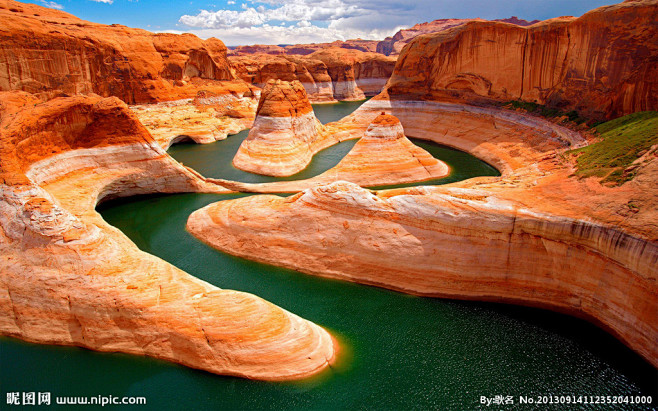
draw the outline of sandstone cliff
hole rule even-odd
[[[583,116],[596,119],[606,119],[638,111],[658,109],[658,25],[658,2],[654,0],[638,0],[600,8],[587,13],[579,18],[558,18],[538,23],[526,28],[504,23],[486,22],[473,22],[436,33],[416,37],[402,52],[387,88],[391,96],[407,94],[425,98],[453,92],[471,93],[504,101],[518,99],[544,104],[566,111],[577,110]]]
[[[226,88],[220,80],[234,80],[226,55],[226,48],[221,41],[213,38],[204,41],[193,35],[156,34],[119,25],[108,26],[85,21],[64,12],[11,0],[0,0],[0,91],[22,90],[50,98],[58,95],[95,93],[104,96],[116,96],[130,104],[193,98],[198,91],[204,89],[224,94]],[[247,85],[242,85],[243,90],[248,90]]]
[[[356,100],[363,99],[367,96],[372,96],[380,92],[391,74],[395,65],[395,59],[383,56],[376,53],[367,53],[356,50],[349,50],[335,47],[321,50],[305,56],[273,55],[260,54],[236,56],[230,56],[229,59],[236,72],[237,77],[262,88],[270,79],[277,79],[287,81],[299,80],[305,87],[310,100],[315,103],[322,102],[331,102],[337,100]]]
[[[203,191],[208,192],[228,192],[224,188],[207,182],[171,159],[153,139],[124,103],[116,98],[102,98],[95,95],[53,99],[45,103],[24,92],[0,92],[0,263],[0,333],[34,342],[80,346],[101,351],[116,351],[156,357],[216,373],[268,380],[300,378],[323,370],[335,354],[331,336],[321,328],[250,294],[221,289],[193,277],[160,259],[141,251],[118,230],[108,225],[94,209],[98,201],[112,197],[161,192]]]
[[[322,49],[308,56],[322,61],[326,66],[333,85],[334,97],[338,100],[358,100],[363,99],[367,96],[372,96],[380,92],[391,74],[395,65],[395,58],[385,57],[377,53],[366,53],[355,50],[346,50],[338,48]]]
[[[320,60],[307,57],[291,56],[277,56],[260,54],[245,56],[233,56],[229,57],[231,64],[239,78],[258,87],[264,87],[269,80],[300,81],[306,90],[309,100],[315,103],[335,102],[332,80],[328,73],[326,65]]]
[[[377,43],[375,51],[386,55],[399,55],[404,46],[410,42],[414,38],[423,34],[435,33],[468,23],[472,21],[478,21],[482,22],[487,20],[477,18],[475,19],[440,19],[428,22],[417,24],[407,29],[400,30],[392,36],[385,39]],[[492,20],[523,26],[528,26],[539,22],[539,20],[527,21],[514,16],[508,19]]]

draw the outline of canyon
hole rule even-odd
[[[8,0],[0,0],[0,245],[0,334],[29,341],[151,356],[219,374],[263,380],[301,379],[327,370],[341,354],[337,340],[324,328],[252,294],[217,288],[140,249],[96,212],[97,203],[113,199],[152,193],[263,193],[208,205],[190,214],[186,228],[199,240],[226,253],[315,275],[372,285],[415,295],[529,305],[582,317],[605,329],[658,368],[658,268],[657,190],[658,160],[654,144],[633,167],[633,178],[619,186],[602,185],[597,177],[578,178],[568,152],[596,143],[599,137],[566,124],[502,106],[516,99],[581,114],[593,122],[658,108],[657,0],[633,0],[597,9],[577,18],[562,17],[541,22],[447,21],[416,27],[388,41],[386,49],[374,54],[370,42],[278,49],[252,55],[247,47],[230,53],[220,40],[89,23],[63,12]],[[256,173],[287,177],[303,170],[320,150],[350,139],[360,139],[336,167],[310,179],[251,184],[205,177],[171,158],[165,149],[179,142],[211,143],[248,128],[250,132],[233,161],[234,167]],[[450,174],[448,166],[406,139],[411,136],[466,151],[498,168],[501,177],[480,177],[447,185],[373,190],[364,187],[430,180]],[[361,99],[378,94],[341,121],[322,125],[315,117],[311,103]],[[290,198],[266,194],[286,192]]]
[[[496,166],[503,174],[500,179],[473,179],[447,187],[401,189],[374,193],[351,184],[337,182],[325,187],[295,187],[303,192],[286,199],[268,196],[234,200],[210,205],[192,214],[187,228],[201,240],[225,252],[309,273],[364,283],[422,295],[510,302],[564,311],[601,325],[657,366],[658,356],[654,342],[658,339],[657,234],[655,227],[657,205],[655,179],[658,163],[655,154],[646,159],[633,180],[620,187],[604,187],[591,179],[581,180],[573,177],[573,166],[563,158],[566,151],[589,144],[588,137],[555,124],[509,110],[481,106],[478,95],[501,99],[523,96],[520,90],[533,91],[522,82],[546,77],[525,68],[524,61],[535,54],[514,33],[532,38],[536,32],[569,32],[611,17],[630,24],[646,39],[656,35],[649,21],[658,9],[656,1],[632,1],[591,11],[578,19],[564,18],[514,30],[502,23],[474,22],[435,34],[418,37],[405,48],[383,93],[341,122],[364,127],[383,111],[400,119],[407,134],[466,150]],[[655,51],[636,63],[637,71],[607,77],[609,105],[591,105],[590,115],[603,117],[655,108],[653,77],[644,74],[655,69]],[[630,40],[630,34],[605,27],[600,34],[590,26],[588,38],[597,38],[596,46],[572,38],[570,52],[586,55],[615,42],[608,37]],[[582,102],[601,97],[594,83],[573,96],[568,107],[582,107]],[[633,61],[633,48],[608,51],[620,54],[598,64]],[[622,80],[635,81],[634,96],[616,100],[628,88],[613,89]],[[495,38],[518,45],[507,54],[494,52]],[[566,77],[553,79],[566,89],[575,75],[573,68]],[[449,93],[460,88],[450,78],[469,84],[467,93]],[[253,250],[244,247],[257,239],[269,245]],[[540,50],[554,50],[538,39],[532,46]],[[518,80],[518,95],[499,95],[508,92]],[[592,59],[570,60],[566,55],[565,64],[581,64]],[[465,69],[481,70],[482,75],[465,76]],[[408,265],[400,261],[399,255],[412,255]],[[468,58],[460,62],[462,50],[471,50]],[[527,64],[539,70],[556,66]],[[477,45],[481,47],[455,47],[455,43]],[[323,221],[320,231],[310,221]],[[629,213],[629,204],[642,204]],[[483,61],[489,47],[489,63]]]

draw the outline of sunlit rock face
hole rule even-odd
[[[96,95],[56,98],[44,103],[29,93],[0,91],[0,283],[0,334],[40,343],[74,345],[101,351],[115,351],[155,357],[216,373],[256,379],[281,380],[305,377],[325,369],[334,356],[334,345],[330,335],[322,328],[251,294],[221,289],[191,276],[162,260],[141,251],[122,232],[107,224],[95,210],[96,204],[104,199],[150,193],[181,192],[228,192],[225,188],[212,184],[169,157],[125,104],[115,97],[105,98]]]
[[[199,91],[194,99],[186,99],[152,104],[134,105],[130,108],[145,126],[157,142],[166,149],[173,144],[185,141],[192,141],[199,144],[204,144],[222,140],[245,129],[250,128],[254,120],[260,91],[254,88],[243,89],[244,83],[237,89],[230,92],[219,94],[204,90]]]
[[[394,115],[379,114],[368,127],[365,133],[343,159],[333,168],[310,181],[332,182],[340,180],[350,181],[362,186],[370,186],[396,184],[423,181],[443,177],[449,174],[449,169],[447,165],[413,143],[404,135],[404,131],[400,122]]]
[[[425,34],[435,33],[465,24],[474,21],[487,21],[476,17],[475,19],[439,19],[427,22],[417,24],[407,29],[401,29],[392,36],[378,42],[376,46],[376,52],[384,54],[388,56],[395,56],[399,55],[404,47],[412,40],[416,37]],[[530,21],[519,19],[515,16],[510,18],[493,20],[501,22],[508,23],[520,26],[528,26],[539,22],[538,20]]]
[[[0,0],[0,62],[0,91],[22,90],[48,98],[60,95],[96,93],[102,96],[115,96],[130,104],[193,98],[202,89],[225,94],[224,81],[235,80],[226,56],[227,49],[220,40],[213,38],[204,41],[191,34],[180,35],[150,32],[118,25],[109,26],[85,21],[65,12],[9,0]]]
[[[243,170],[256,173],[277,176],[288,176],[304,169],[311,160],[314,153],[313,145],[320,137],[321,123],[316,119],[304,88],[299,81],[288,82],[277,80],[270,80],[262,91],[256,118],[247,138],[243,142],[233,160],[234,166]]]
[[[519,99],[559,108],[564,111],[575,110],[587,117],[602,119],[612,118],[639,111],[658,109],[658,66],[656,59],[658,52],[656,20],[658,16],[658,3],[654,0],[626,1],[594,10],[578,18],[566,17],[551,19],[526,27],[496,22],[472,22],[439,32],[416,37],[401,53],[395,71],[387,87],[390,95],[444,95],[456,92],[469,93],[501,100]]]

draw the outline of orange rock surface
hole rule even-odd
[[[600,119],[612,118],[633,112],[658,109],[658,41],[658,30],[654,22],[658,19],[658,2],[654,0],[636,0],[592,10],[579,18],[566,17],[548,20],[526,27],[494,22],[473,22],[436,33],[418,36],[402,52],[387,88],[392,95],[410,94],[407,98],[433,98],[445,91],[469,93],[505,101],[517,99],[545,104],[565,111],[576,110],[585,117]]]
[[[308,57],[290,56],[278,56],[262,54],[230,56],[229,59],[238,77],[243,80],[258,87],[264,87],[269,80],[300,81],[306,90],[310,101],[318,103],[336,102],[333,91],[332,80],[328,73],[326,65],[322,61]]]
[[[338,100],[359,100],[379,93],[392,73],[396,59],[383,56],[378,53],[366,53],[355,50],[349,50],[333,47],[318,51],[308,56],[320,60],[326,65],[333,83],[334,91],[334,97]]]
[[[258,54],[235,56],[230,56],[229,59],[235,70],[237,76],[249,83],[262,87],[271,79],[277,79],[287,81],[299,80],[305,87],[310,100],[315,103],[322,102],[332,102],[338,100],[359,100],[379,93],[382,89],[393,70],[395,59],[383,56],[377,53],[368,53],[336,47],[322,49],[309,55],[301,56]]]
[[[339,123],[330,123],[321,130],[319,138],[312,145],[317,150],[345,140],[359,138],[354,146],[337,165],[323,173],[309,179],[255,184],[216,180],[226,186],[238,191],[266,193],[294,192],[338,181],[347,181],[363,186],[389,185],[424,181],[444,177],[449,174],[449,167],[407,139],[399,120],[394,116],[381,114],[364,130],[359,127],[349,126]]]
[[[0,333],[33,342],[80,346],[101,351],[116,351],[155,357],[216,373],[257,379],[278,380],[306,377],[325,368],[334,355],[334,345],[329,334],[318,326],[250,294],[221,289],[195,278],[160,259],[141,251],[117,229],[108,225],[94,209],[98,202],[109,198],[157,192],[203,191],[220,193],[229,191],[207,181],[170,158],[154,140],[123,102],[116,98],[102,98],[95,95],[53,99],[45,103],[24,92],[0,92],[0,262]]]
[[[292,175],[306,167],[316,150],[312,149],[315,143],[320,137],[321,123],[316,119],[304,88],[299,81],[288,82],[280,80],[270,80],[262,91],[255,120],[247,138],[243,141],[233,160],[233,164],[236,168],[255,173],[277,176],[285,176]]]
[[[194,97],[199,90],[206,89],[222,95],[238,85],[224,85],[223,80],[235,80],[225,54],[227,50],[222,41],[212,38],[204,41],[191,34],[180,35],[150,32],[118,25],[110,26],[88,22],[64,12],[9,0],[0,0],[0,91],[23,90],[48,98],[64,94],[72,95],[94,93],[104,96],[117,96],[129,104],[176,100]],[[244,84],[240,88],[248,90]]]
[[[216,94],[201,90],[194,99],[188,99],[169,102],[131,106],[131,110],[136,114],[140,121],[149,131],[153,137],[162,147],[166,149],[173,144],[183,141],[192,141],[196,143],[203,144],[225,139],[229,134],[235,134],[252,126],[254,119],[260,91],[250,90],[243,93],[236,93]]]

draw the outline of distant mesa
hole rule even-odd
[[[320,48],[311,54],[304,55],[272,54],[248,54],[228,56],[237,77],[255,86],[262,87],[271,79],[278,79],[288,81],[299,80],[306,89],[309,99],[313,103],[361,100],[379,94],[394,70],[396,59],[376,53],[338,47]]]

